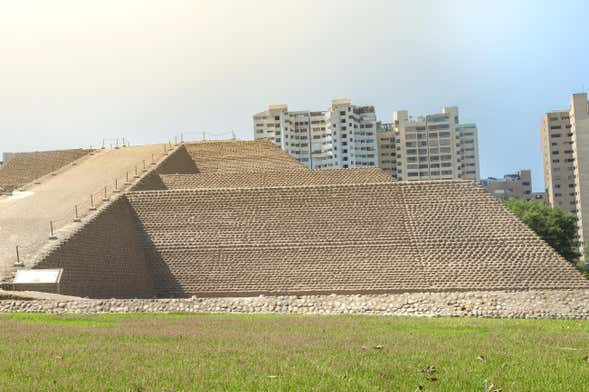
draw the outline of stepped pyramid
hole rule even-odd
[[[379,169],[308,170],[268,141],[219,141],[188,143],[175,146],[124,189],[41,250],[26,264],[27,268],[63,268],[60,290],[64,294],[94,297],[132,297],[235,296],[330,293],[372,293],[433,291],[562,289],[589,288],[589,283],[568,263],[481,187],[469,181],[397,182]]]

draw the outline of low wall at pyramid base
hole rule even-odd
[[[342,314],[434,317],[467,317],[549,319],[589,319],[589,290],[532,290],[523,292],[485,291],[451,293],[423,293],[368,295],[279,296],[236,297],[214,298],[160,299],[128,299],[74,300],[70,298],[19,301],[14,299],[0,302],[0,312],[30,312],[86,314],[107,313],[223,313],[246,314]]]

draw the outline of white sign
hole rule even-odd
[[[17,270],[16,275],[14,280],[14,284],[55,284],[59,283],[63,269],[30,269],[26,270]]]

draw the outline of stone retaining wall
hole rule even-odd
[[[27,301],[19,300],[0,300],[0,312],[35,312],[88,314],[95,313],[243,313],[251,314],[262,313],[378,315],[433,317],[469,317],[516,318],[589,319],[589,290],[537,290],[520,292],[503,292],[423,293],[371,295],[345,295],[260,297],[164,299],[144,299],[122,300],[121,299],[68,301],[64,300]]]

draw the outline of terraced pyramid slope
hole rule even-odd
[[[14,272],[16,259],[15,247],[19,246],[20,256],[26,267],[32,267],[36,262],[38,253],[49,243],[50,221],[56,231],[84,224],[84,220],[80,223],[73,223],[74,215],[74,206],[78,206],[78,211],[82,216],[89,213],[92,194],[95,204],[101,204],[104,197],[103,189],[107,190],[109,200],[113,195],[117,177],[119,190],[124,190],[126,173],[133,173],[135,167],[145,161],[149,162],[153,157],[159,159],[163,154],[163,145],[148,145],[98,151],[78,161],[75,166],[69,165],[54,176],[45,177],[39,184],[31,184],[25,192],[9,196],[0,196],[0,281]]]
[[[588,282],[567,262],[481,188],[469,182],[445,181],[416,183],[393,182],[373,184],[234,189],[131,192],[127,196],[146,238],[146,254],[153,269],[155,290],[160,295],[245,295],[291,293],[349,293],[478,290],[515,290],[589,287]]]
[[[308,169],[271,142],[267,141],[258,140],[256,141],[216,141],[193,143],[187,143],[186,148],[188,152],[193,159],[200,173],[206,174],[211,173],[219,173],[226,174],[231,173],[298,170],[304,171]]]
[[[396,182],[378,169],[308,170],[269,142],[193,142],[178,147],[158,164],[150,165],[136,184],[82,223],[74,233],[39,260],[35,268],[64,268],[61,293],[94,297],[132,297],[208,295],[212,296],[269,294],[362,293],[426,291],[561,289],[589,288],[589,283],[569,264],[482,188],[467,181]],[[120,171],[120,161],[112,166],[112,157],[88,159],[89,166],[72,168],[41,187],[25,202],[12,201],[16,207],[0,209],[0,224],[7,216],[16,219],[36,211],[33,222],[44,222],[47,218],[34,208],[52,205],[55,193],[68,202],[76,195],[103,175],[106,168]],[[121,161],[147,159],[163,146],[147,147],[119,152]],[[45,239],[46,229],[32,231]],[[16,234],[26,233],[17,227]]]
[[[206,182],[219,185],[224,184],[234,187],[242,183],[247,183],[246,177],[253,183],[264,183],[263,178],[276,178],[276,172],[302,173],[309,170],[272,143],[268,141],[210,141],[186,143],[179,148],[173,155],[131,189],[135,191],[154,190],[164,190],[179,184],[202,184]],[[168,179],[166,184],[164,178]]]
[[[299,170],[281,171],[249,172],[222,174],[217,173],[188,175],[178,174],[160,175],[163,185],[163,189],[190,189],[213,188],[243,188],[293,186],[339,184],[357,184],[394,181],[392,177],[380,169],[376,168],[367,168],[365,169],[348,169],[314,170],[303,171]]]
[[[43,269],[62,268],[63,270],[59,291],[83,297],[108,298],[151,297],[155,295],[153,286],[151,269],[145,256],[142,234],[136,229],[134,217],[126,199],[120,196],[114,200],[88,219],[69,236],[51,249],[35,267]],[[42,290],[55,291],[56,287],[40,287],[29,286],[31,290]]]
[[[5,192],[10,192],[22,186],[51,173],[65,166],[90,153],[93,150],[76,149],[71,150],[63,150],[23,153],[17,153],[4,165],[0,169],[0,193]]]

